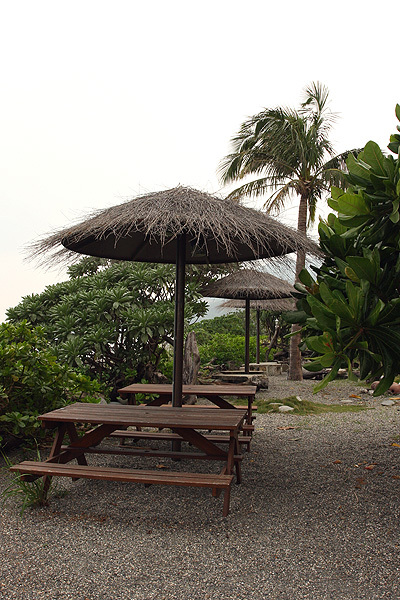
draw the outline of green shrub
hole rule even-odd
[[[83,372],[109,388],[110,399],[115,399],[119,388],[135,381],[152,380],[165,351],[173,343],[174,327],[174,285],[175,271],[172,265],[156,265],[126,261],[111,261],[86,257],[69,269],[70,280],[46,287],[42,293],[25,297],[16,307],[8,309],[7,317],[10,322],[17,323],[25,320],[32,326],[42,326],[45,334],[54,349],[54,353],[59,361]],[[185,318],[186,323],[205,314],[206,302],[200,297],[198,290],[208,269],[189,267],[186,272],[185,303]]]
[[[26,322],[15,324],[4,323],[0,325],[0,435],[8,434],[18,438],[33,437],[39,431],[35,417],[42,413],[50,411],[75,401],[98,402],[99,385],[77,371],[58,362],[41,328],[28,326]]]
[[[237,336],[243,336],[245,329],[245,316],[244,311],[240,311],[215,317],[211,319],[205,319],[190,326],[189,330],[195,332],[197,342],[200,346],[207,343],[217,334],[225,334]],[[250,327],[250,334],[255,335],[255,324],[251,320]]]
[[[207,344],[198,346],[202,364],[206,364],[212,361],[217,365],[226,366],[230,363],[230,366],[237,368],[241,366],[244,362],[245,354],[245,339],[244,335],[217,334],[210,338]],[[250,337],[250,362],[255,362],[256,354],[256,337]]]

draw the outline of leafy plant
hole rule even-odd
[[[22,517],[27,508],[34,508],[48,505],[48,498],[59,494],[55,486],[53,477],[45,488],[45,479],[42,477],[38,478],[31,482],[24,480],[22,474],[17,474],[12,477],[11,483],[0,493],[4,504],[10,498],[15,499],[20,505],[20,516]],[[12,464],[8,457],[3,454],[4,459],[7,467],[11,468]],[[40,461],[41,457],[39,450],[37,446],[37,460]]]
[[[152,380],[173,341],[175,267],[168,265],[158,265],[87,258],[83,258],[79,263],[69,268],[69,281],[46,287],[43,293],[25,297],[21,303],[7,312],[8,319],[13,323],[25,320],[32,325],[40,325],[58,360],[96,379],[109,388],[112,398],[116,397],[116,390],[131,381]],[[207,312],[206,302],[201,298],[198,289],[205,279],[212,278],[222,267],[217,267],[213,270],[193,266],[187,268],[187,278],[185,296],[185,318],[188,323]]]
[[[297,311],[288,315],[289,322],[301,324],[306,335],[306,345],[314,354],[312,362],[304,366],[312,372],[330,367],[330,373],[315,387],[316,392],[335,378],[340,368],[348,368],[349,376],[353,378],[353,368],[357,367],[361,379],[382,379],[373,394],[378,395],[386,391],[400,371],[400,187],[399,134],[391,135],[389,149],[398,157],[384,155],[376,143],[370,141],[356,159],[352,154],[347,160],[348,174],[346,178],[350,186],[346,191],[333,187],[329,206],[338,213],[331,213],[326,221],[319,224],[320,245],[325,255],[322,266],[314,269],[314,276],[304,269],[300,274],[300,283],[295,286],[297,290]],[[396,116],[400,121],[400,106],[396,105]]]
[[[0,416],[0,421],[4,430],[5,431],[16,437],[22,437],[26,435],[32,436],[36,433],[38,428],[40,428],[40,423],[35,415],[23,414],[17,411],[13,411]]]
[[[197,343],[201,345],[209,342],[216,335],[224,334],[240,336],[244,336],[245,326],[245,319],[244,310],[232,313],[215,317],[212,319],[206,319],[194,324],[189,327],[189,330],[195,331]],[[255,324],[251,318],[250,327],[250,334],[255,336]]]
[[[199,351],[202,364],[208,363],[212,361],[218,365],[227,365],[231,362],[231,366],[238,368],[243,364],[245,352],[245,340],[244,335],[216,334],[205,345],[199,345]],[[250,337],[250,362],[254,362],[256,354],[256,341],[254,337]]]
[[[4,323],[0,325],[0,433],[4,439],[8,434],[17,438],[32,438],[40,435],[40,429],[36,419],[37,415],[60,407],[75,401],[87,401],[98,402],[100,387],[98,383],[92,381],[86,376],[66,365],[58,362],[42,328],[29,326],[26,321],[16,324]]]

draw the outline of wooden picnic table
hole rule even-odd
[[[207,399],[220,408],[227,409],[237,409],[234,405],[225,398],[228,397],[247,398],[247,408],[246,423],[250,428],[252,425],[252,407],[257,389],[256,386],[230,385],[218,385],[214,384],[204,385],[183,384],[183,396],[192,395]],[[134,383],[120,389],[117,392],[122,396],[127,396],[129,403],[136,404],[136,397],[138,394],[151,395],[157,395],[158,397],[147,402],[147,406],[158,406],[169,403],[172,399],[172,384],[146,384]]]
[[[246,411],[238,409],[217,411],[213,408],[157,406],[111,405],[76,403],[39,416],[43,426],[56,431],[54,442],[48,459],[42,462],[26,461],[12,467],[11,470],[20,472],[23,478],[32,480],[42,475],[45,479],[45,492],[47,490],[52,476],[66,476],[74,479],[83,478],[156,484],[207,487],[212,489],[214,497],[224,491],[223,517],[229,513],[230,490],[235,468],[237,483],[241,481],[241,457],[238,439],[238,435],[245,419]],[[178,459],[199,459],[223,462],[222,471],[218,474],[103,467],[96,467],[88,464],[86,455],[93,453],[148,457],[159,456]],[[118,430],[130,427],[168,428],[182,441],[189,442],[197,451],[169,451],[158,449],[119,446],[103,447],[102,442]],[[204,430],[211,431],[224,431],[229,433],[228,449],[223,449],[204,434]],[[82,436],[78,436],[76,425],[78,424],[85,423],[95,426]],[[69,444],[63,444],[66,434],[69,438]],[[70,464],[75,458],[78,464]]]

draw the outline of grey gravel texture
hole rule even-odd
[[[2,507],[0,531],[0,600],[167,600],[172,599],[360,600],[396,599],[400,597],[400,447],[392,444],[400,444],[400,405],[381,407],[381,400],[359,393],[359,388],[347,382],[338,382],[313,399],[329,403],[348,399],[351,394],[362,395],[362,399],[352,399],[357,403],[364,402],[373,409],[364,412],[300,416],[289,414],[258,415],[251,451],[243,456],[243,484],[232,487],[230,516],[222,518],[222,498],[213,498],[207,489],[135,485],[82,480],[75,482],[63,480],[59,485],[66,493],[50,500],[49,507],[27,511],[21,520],[15,501],[10,500]],[[279,399],[294,393],[304,399],[311,397],[312,382],[290,383],[283,377],[270,377],[270,390],[262,394]],[[150,459],[149,464],[188,470],[193,464]],[[121,458],[89,457],[92,462],[121,464]],[[10,476],[4,467],[0,476],[0,487],[4,488]],[[9,456],[13,463],[21,459],[20,452]]]

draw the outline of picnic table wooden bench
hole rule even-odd
[[[163,471],[120,468],[87,466],[46,462],[24,461],[14,466],[9,470],[21,473],[23,479],[28,479],[33,476],[60,476],[76,479],[80,478],[145,484],[146,486],[155,484],[212,488],[214,496],[217,496],[216,490],[224,492],[223,517],[229,514],[230,492],[233,475],[217,474]]]

